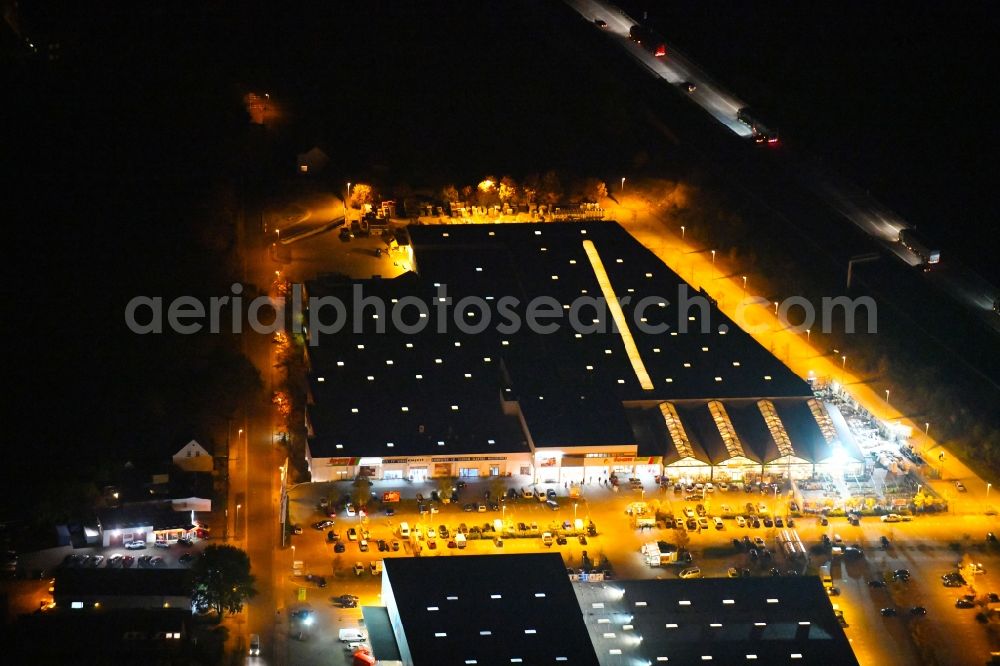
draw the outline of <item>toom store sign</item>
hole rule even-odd
[[[400,502],[400,495],[399,491],[389,491],[383,493],[382,497],[382,501],[386,503],[396,503]]]
[[[330,458],[326,461],[327,466],[350,466],[359,465],[361,458],[359,457],[345,457],[341,458]]]

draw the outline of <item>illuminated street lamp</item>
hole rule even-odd
[[[811,329],[806,329],[807,337],[807,342],[811,340]]]
[[[846,360],[847,356],[846,355],[842,355],[842,370],[845,370],[846,368]]]
[[[777,316],[779,307],[779,303],[778,301],[774,301],[773,304],[775,309],[775,313]]]
[[[626,178],[622,176],[621,181],[621,191],[624,192],[624,187]]]
[[[887,404],[889,404],[890,392],[889,388],[885,390],[886,400]]]
[[[238,526],[239,528],[239,513],[242,506],[239,502],[236,506],[236,516],[234,528],[235,533],[238,535],[239,533]]]
[[[712,259],[712,263],[714,266],[715,262],[716,254],[716,250],[711,250]]]
[[[929,422],[925,422],[925,436],[929,436]]]
[[[992,483],[987,482],[986,487],[986,497],[988,498]]]
[[[745,276],[742,276],[743,286],[743,298],[745,299],[746,295],[747,281],[747,276],[743,275]]]
[[[683,225],[681,225],[680,228],[682,232],[682,239],[686,238],[685,237],[686,227]]]
[[[578,506],[577,502],[574,502],[573,506],[574,510],[574,523],[577,517],[577,506]]]

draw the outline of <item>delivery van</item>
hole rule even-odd
[[[455,536],[455,541],[457,548],[462,549],[466,547],[467,543],[465,535],[461,533],[457,533]]]
[[[367,636],[365,632],[357,628],[341,628],[339,631],[339,640],[343,642],[359,642],[367,640]]]
[[[410,527],[406,521],[400,523],[399,528],[399,533],[401,538],[408,539],[410,536]]]

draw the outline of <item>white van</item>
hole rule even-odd
[[[339,630],[339,640],[343,642],[360,642],[368,640],[365,632],[356,628],[343,628]]]
[[[461,533],[457,533],[454,540],[458,549],[463,549],[466,547],[467,543],[465,535]]]
[[[372,575],[375,576],[382,574],[383,570],[383,560],[373,560],[370,564],[370,570]]]
[[[407,522],[401,522],[399,526],[399,531],[400,537],[406,539],[410,537],[410,528]]]

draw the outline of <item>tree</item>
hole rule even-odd
[[[585,179],[582,184],[581,193],[583,201],[597,203],[599,203],[608,196],[608,192],[605,182],[595,178],[591,177]]]
[[[359,183],[352,186],[349,204],[360,207],[366,204],[371,204],[374,202],[375,194],[371,185]]]
[[[454,476],[444,476],[435,478],[439,493],[446,496],[450,495],[452,490],[455,486],[456,480]]]
[[[561,181],[557,172],[553,171],[548,171],[543,176],[540,190],[540,194],[544,201],[550,205],[558,203],[563,200],[563,191]]]
[[[448,203],[455,203],[460,201],[460,195],[454,184],[448,184],[442,189],[441,196],[444,201]]]
[[[360,510],[366,507],[371,501],[371,494],[372,482],[365,476],[359,476],[354,483],[354,489],[352,492],[352,500],[356,508]]]
[[[191,572],[192,601],[198,606],[208,606],[217,612],[217,622],[221,620],[223,613],[236,614],[242,610],[244,602],[257,594],[255,587],[249,558],[246,552],[234,546],[213,544],[205,548],[201,557],[196,560]]]
[[[487,176],[478,184],[476,196],[478,205],[487,207],[495,205],[500,201],[499,195],[497,189],[498,182],[495,176]]]
[[[500,181],[498,192],[500,200],[504,203],[517,204],[519,201],[519,193],[516,181],[510,176],[503,176]]]

